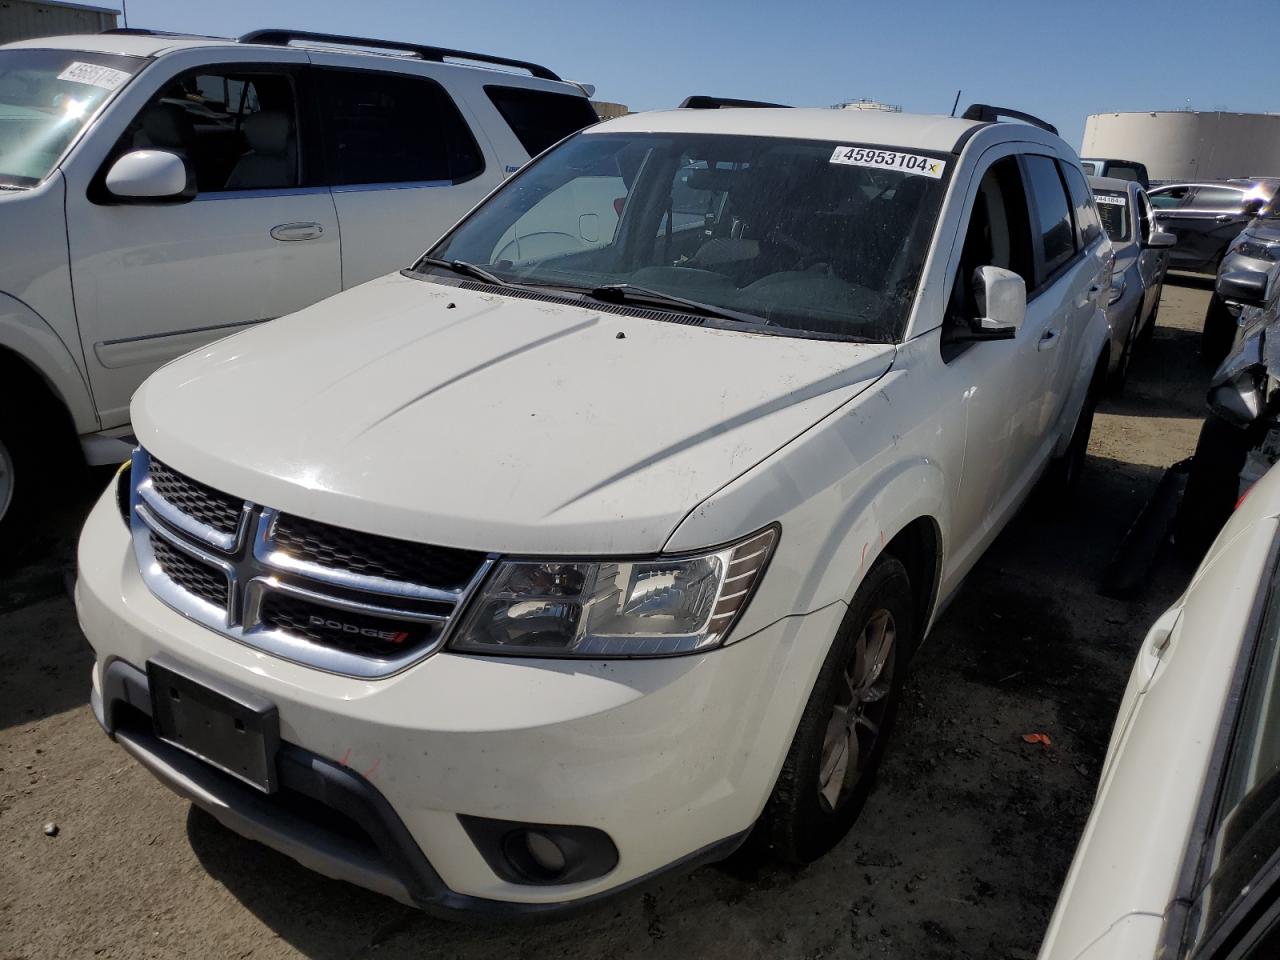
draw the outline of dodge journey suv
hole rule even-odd
[[[1105,309],[1112,255],[1076,156],[1055,134],[1031,124],[893,114],[747,108],[687,109],[610,120],[572,136],[511,179],[412,266],[171,362],[145,382],[131,404],[139,448],[88,519],[79,550],[78,616],[96,652],[91,702],[105,731],[164,782],[230,826],[324,872],[433,910],[545,912],[614,892],[667,869],[726,856],[755,828],[780,859],[806,863],[836,844],[859,815],[896,714],[908,661],[967,572],[1041,477],[1065,486],[1080,467],[1109,347]]]

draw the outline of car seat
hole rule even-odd
[[[281,111],[264,110],[245,116],[242,127],[249,150],[239,158],[227,178],[224,190],[240,190],[274,188],[295,186],[297,182],[295,139],[289,117]]]

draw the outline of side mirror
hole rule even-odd
[[[1015,337],[1025,317],[1026,303],[1026,289],[1023,277],[1009,270],[994,266],[985,266],[975,269],[972,279],[974,293],[980,315],[969,320],[969,329],[961,335],[962,339],[975,340],[996,340],[1011,339]]]
[[[1215,288],[1218,296],[1227,301],[1250,307],[1261,307],[1267,302],[1268,274],[1260,271],[1242,269],[1228,271],[1220,274],[1216,281]]]
[[[106,189],[114,199],[125,202],[142,203],[177,203],[189,201],[196,196],[195,179],[184,160],[173,153],[159,150],[141,149],[129,152],[118,158],[110,168],[105,179]]]
[[[1265,201],[1261,198],[1254,197],[1245,202],[1242,208],[1243,214],[1252,217],[1257,216],[1265,205]]]
[[[1176,245],[1177,241],[1177,237],[1174,233],[1157,229],[1153,229],[1143,245],[1144,247],[1154,249],[1170,248]]]

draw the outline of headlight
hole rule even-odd
[[[1272,245],[1242,236],[1233,243],[1231,252],[1249,258],[1270,261],[1275,260],[1272,250]]]
[[[1113,277],[1108,300],[1108,305],[1114,304],[1123,296],[1126,289],[1126,282],[1124,274],[1120,273]]]
[[[722,643],[756,588],[779,537],[773,526],[734,544],[695,555],[616,560],[557,560],[503,561],[477,595],[449,647],[455,651],[516,656],[597,658],[666,656],[712,648]]]

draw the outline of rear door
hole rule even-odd
[[[130,396],[143,379],[164,362],[247,326],[295,311],[340,290],[338,223],[327,188],[316,183],[311,146],[315,135],[300,107],[300,63],[223,62],[172,73],[153,66],[138,81],[152,78],[153,86],[130,90],[132,107],[122,101],[112,115],[123,129],[104,128],[97,135],[106,140],[95,153],[83,152],[68,167],[67,216],[71,274],[79,326],[95,399],[105,428],[127,422]],[[106,193],[101,180],[116,157],[138,148],[160,149],[180,154],[197,175],[198,195],[188,203],[121,203]],[[304,55],[280,50],[281,60],[305,60]]]
[[[1160,216],[1161,224],[1179,238],[1171,258],[1174,265],[1184,269],[1208,272],[1214,272],[1226,247],[1249,221],[1250,216],[1244,213],[1245,191],[1234,187],[1211,185],[1187,187],[1188,193],[1184,203]]]
[[[314,87],[324,128],[325,166],[342,233],[342,287],[347,288],[411,264],[450,227],[502,180],[501,164],[491,150],[482,149],[469,121],[443,82],[424,73],[379,71],[349,68],[350,56],[312,52]]]

